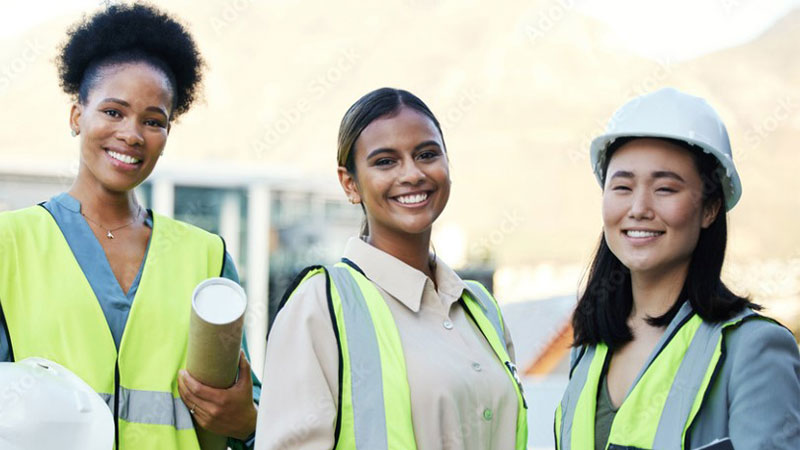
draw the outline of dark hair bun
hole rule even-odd
[[[98,69],[110,64],[130,62],[147,62],[164,71],[172,83],[174,90],[174,101],[173,118],[188,110],[197,94],[202,76],[203,61],[191,36],[185,27],[168,15],[149,5],[135,4],[131,5],[112,5],[102,11],[75,24],[67,33],[67,39],[57,59],[60,85],[67,94],[74,96],[80,101],[85,101],[88,94],[98,75]]]

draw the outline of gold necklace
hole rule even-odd
[[[112,232],[116,231],[129,226],[136,222],[141,214],[142,208],[139,204],[137,212],[133,219],[128,223],[124,225],[114,228],[109,229],[86,215],[81,211],[80,214],[85,218],[99,227],[107,231],[106,237],[109,239],[114,239],[115,237]]]

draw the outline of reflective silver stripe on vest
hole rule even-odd
[[[562,417],[560,434],[561,438],[561,442],[560,449],[565,450],[571,449],[571,430],[578,401],[585,385],[590,367],[594,358],[595,350],[595,346],[590,346],[584,353],[574,370],[569,384],[561,402],[561,413]]]
[[[710,323],[703,321],[696,332],[687,350],[676,374],[661,414],[653,445],[654,449],[682,448],[681,439],[689,418],[693,404],[698,395],[705,375],[708,369],[720,338],[721,330],[727,325],[738,322],[748,316],[755,315],[750,310],[725,323]]]
[[[503,348],[508,348],[506,343],[505,336],[502,325],[500,321],[500,312],[496,304],[486,293],[481,285],[474,281],[465,281],[473,298],[482,306],[482,308],[486,313],[485,315],[490,321],[502,343]]]
[[[371,316],[361,290],[348,268],[329,266],[327,269],[341,300],[346,332],[346,338],[350,363],[352,404],[354,419],[354,434],[356,449],[382,450],[388,448],[388,443],[382,380],[381,363],[378,343]]]
[[[113,414],[114,405],[113,401],[114,397],[113,394],[109,394],[99,393],[100,396],[107,405],[112,412]]]
[[[165,392],[134,390],[120,387],[119,418],[130,423],[150,424],[171,426],[179,430],[193,428],[192,418],[187,407],[180,398],[174,398],[171,393]],[[113,413],[114,409],[114,394],[99,394]]]

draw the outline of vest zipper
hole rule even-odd
[[[120,393],[120,374],[119,370],[118,357],[115,361],[115,369],[114,392],[114,411],[115,443],[115,449],[118,450],[120,449],[119,442],[119,415]]]

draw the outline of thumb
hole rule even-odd
[[[251,367],[249,363],[243,350],[240,350],[240,355],[239,364],[238,371],[239,369],[238,379],[236,384],[246,383],[245,382],[250,379]]]

